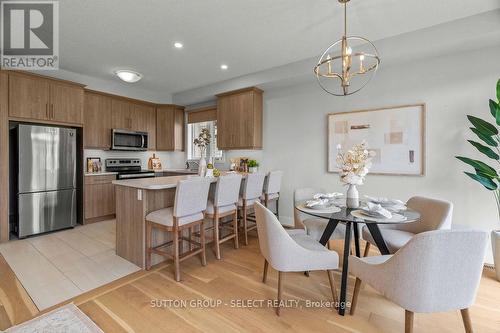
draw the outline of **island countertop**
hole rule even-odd
[[[180,180],[183,180],[195,177],[199,177],[196,175],[185,175],[181,176],[172,176],[149,178],[132,179],[124,180],[116,180],[112,182],[115,185],[120,186],[124,186],[138,189],[147,190],[162,190],[166,189],[175,188]],[[216,182],[218,178],[210,178],[212,183]],[[230,172],[223,172],[220,174],[225,175],[230,174]],[[243,178],[245,178],[246,174],[242,174]]]

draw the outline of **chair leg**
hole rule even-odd
[[[279,271],[278,274],[278,295],[277,299],[278,303],[276,310],[276,314],[279,316],[280,316],[281,306],[280,306],[282,298],[283,286],[282,288],[283,282],[283,272]]]
[[[334,303],[336,304],[338,303],[338,299],[336,289],[334,282],[333,270],[327,270],[327,272],[329,280],[331,290]]]
[[[276,200],[276,215],[279,221],[279,196]]]
[[[238,215],[237,210],[234,215],[233,223],[234,233],[235,234],[234,241],[234,245],[235,249],[238,249],[239,247],[238,230]]]
[[[414,313],[411,311],[405,310],[405,333],[413,333],[413,327],[414,317]]]
[[[363,257],[367,257],[368,256],[371,244],[368,242],[366,242],[365,248],[364,252]]]
[[[361,286],[361,280],[358,278],[356,278],[351,305],[350,310],[350,315],[354,315],[357,304],[358,299]]]
[[[193,250],[194,246],[191,242],[192,242],[193,230],[194,232],[193,227],[190,227],[188,233],[189,245],[189,249],[190,251]]]
[[[173,245],[174,259],[173,257],[174,265],[174,270],[175,280],[179,282],[181,279],[180,268],[179,247],[179,230],[175,229],[174,228],[173,237]]]
[[[264,262],[263,277],[262,282],[265,283],[266,283],[267,279],[268,267],[268,262],[265,258],[264,260]]]
[[[152,245],[151,242],[152,230],[152,226],[150,222],[146,220],[146,229],[145,233],[146,233],[145,237],[146,255],[146,263],[145,261],[146,270],[150,270],[151,266],[151,255],[152,257],[151,249]]]
[[[214,242],[216,258],[219,260],[221,259],[220,247],[219,238],[220,240],[219,229],[219,218],[218,213],[215,213],[214,216],[213,220],[214,234]]]
[[[248,245],[248,234],[247,227],[248,229],[247,222],[247,208],[245,202],[243,205],[243,218],[244,236],[244,241],[245,245]]]
[[[200,225],[200,237],[201,251],[202,249],[201,256],[201,262],[203,266],[206,266],[206,256],[205,237],[205,228],[203,220],[202,221]]]
[[[471,320],[469,310],[468,308],[464,309],[461,309],[461,313],[465,330],[466,333],[473,333],[472,323]]]

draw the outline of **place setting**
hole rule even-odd
[[[395,223],[407,221],[407,217],[400,213],[407,210],[405,203],[397,199],[381,198],[377,198],[365,195],[366,201],[363,201],[359,209],[351,212],[352,216],[368,221],[371,221],[381,223]]]
[[[301,210],[305,211],[305,212],[309,211],[314,214],[315,213],[319,213],[330,214],[335,213],[340,211],[342,206],[346,206],[343,198],[344,194],[337,192],[333,192],[331,193],[318,193],[314,195],[312,199],[305,201],[301,206]]]

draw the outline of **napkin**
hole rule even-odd
[[[338,192],[335,192],[331,193],[318,193],[313,196],[313,199],[317,200],[318,199],[332,199],[343,195],[343,194]]]
[[[306,207],[310,207],[309,208],[320,205],[324,205],[328,204],[329,200],[330,199],[313,199],[315,200],[310,200],[306,201]]]
[[[380,215],[388,219],[392,218],[392,213],[388,210],[384,208],[379,204],[376,204],[371,202],[367,202],[367,206],[364,210],[371,213],[375,213]]]

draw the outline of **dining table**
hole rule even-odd
[[[318,218],[328,220],[328,223],[319,241],[322,245],[326,245],[339,223],[345,224],[345,233],[340,295],[338,313],[343,316],[345,313],[347,302],[346,302],[348,279],[348,258],[350,253],[351,243],[351,236],[353,233],[355,246],[355,255],[360,258],[360,232],[359,228],[360,224],[365,224],[373,238],[382,256],[391,254],[383,238],[379,225],[391,225],[405,223],[416,222],[420,220],[420,213],[408,208],[398,211],[391,219],[383,218],[374,218],[366,217],[360,213],[360,208],[348,208],[343,205],[331,205],[331,207],[323,209],[316,209],[307,207],[307,201],[296,203],[295,208],[300,212]]]

